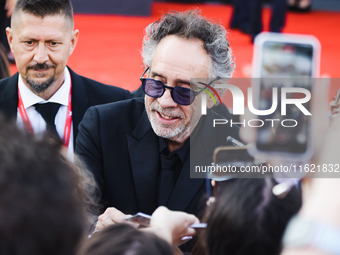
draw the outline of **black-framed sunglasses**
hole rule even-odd
[[[142,83],[142,88],[145,94],[151,97],[156,98],[162,97],[166,89],[170,89],[171,91],[171,96],[174,101],[178,104],[183,105],[189,105],[194,101],[195,97],[196,96],[204,90],[202,89],[201,91],[197,92],[191,89],[182,87],[171,87],[164,84],[160,81],[148,78],[143,78],[144,74],[149,70],[149,66],[143,73],[140,78],[140,79]]]

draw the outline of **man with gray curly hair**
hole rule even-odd
[[[206,188],[204,179],[190,179],[190,152],[189,147],[198,149],[197,153],[205,160],[211,162],[213,149],[218,145],[226,143],[225,139],[215,139],[217,142],[211,150],[202,146],[204,137],[196,136],[191,144],[189,137],[194,137],[193,131],[205,129],[210,122],[200,114],[202,89],[196,84],[191,84],[191,78],[204,78],[210,81],[231,77],[234,67],[231,51],[225,29],[220,25],[203,18],[198,11],[188,11],[186,12],[171,12],[163,16],[160,20],[149,25],[146,29],[142,53],[145,69],[141,76],[142,88],[145,94],[145,98],[136,98],[116,103],[93,107],[88,110],[79,128],[76,151],[93,173],[102,191],[102,201],[107,209],[99,218],[96,229],[99,230],[108,225],[122,221],[126,214],[133,214],[140,211],[151,214],[158,206],[163,205],[173,210],[185,211],[197,215],[204,204],[202,200]],[[226,127],[224,134],[238,137],[238,130]],[[213,105],[208,100],[208,108]]]
[[[150,24],[146,29],[146,34],[144,38],[143,50],[142,53],[144,65],[151,67],[155,49],[162,39],[169,35],[175,35],[178,37],[185,39],[200,39],[203,47],[212,60],[209,67],[209,78],[213,79],[218,78],[231,78],[235,66],[230,46],[226,36],[226,29],[221,25],[215,24],[200,16],[197,10],[192,11],[182,12],[175,12],[167,14],[164,18],[157,22]]]

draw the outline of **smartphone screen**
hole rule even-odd
[[[312,77],[312,73],[313,49],[312,45],[283,42],[267,41],[263,43],[263,57],[261,77],[268,78],[273,77],[271,78],[285,77],[283,78],[296,77]]]
[[[255,42],[255,48],[258,52],[257,59],[254,63],[257,67],[256,76],[259,77],[256,82],[257,97],[256,101],[258,110],[266,110],[271,108],[276,100],[272,99],[276,97],[277,102],[275,111],[267,115],[259,115],[258,117],[263,125],[257,128],[257,136],[256,147],[258,151],[272,153],[278,153],[300,155],[307,153],[310,145],[311,121],[311,115],[307,115],[295,104],[284,104],[288,100],[297,102],[307,96],[309,91],[311,96],[313,82],[312,78],[316,76],[317,69],[316,62],[317,57],[316,44],[301,36],[296,38],[266,34],[257,42]],[[310,100],[301,105],[310,113]],[[304,94],[300,91],[305,89]],[[282,106],[285,110],[283,113]]]
[[[271,152],[280,152],[298,154],[302,154],[306,152],[308,148],[311,129],[311,115],[305,115],[296,105],[288,104],[286,106],[286,114],[282,115],[280,107],[271,114],[263,116],[258,116],[258,119],[262,120],[262,126],[258,128],[256,145],[259,150]],[[277,80],[270,78],[265,81],[261,80],[261,100],[261,105],[266,109],[270,108],[272,104],[272,87],[267,84],[276,84],[277,92],[277,102],[279,106],[282,104],[280,85],[285,87],[289,86],[306,89],[311,92],[311,79],[304,80],[304,82],[299,82],[300,78],[293,81],[280,81],[278,85]],[[305,95],[297,92],[293,92],[285,95],[290,99],[297,99],[305,97]],[[303,104],[304,108],[310,112],[310,101]],[[286,77],[281,79],[286,80]]]

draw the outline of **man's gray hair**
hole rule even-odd
[[[192,11],[177,12],[172,11],[165,15],[159,20],[147,26],[144,38],[142,56],[144,65],[151,67],[151,65],[155,49],[159,42],[168,35],[175,35],[182,38],[191,39],[200,39],[203,43],[204,48],[211,58],[212,62],[209,72],[210,79],[221,78],[231,78],[235,65],[233,59],[232,52],[226,37],[226,29],[220,24],[214,23],[201,16],[199,10],[190,10]]]

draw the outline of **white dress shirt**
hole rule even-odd
[[[69,72],[67,68],[65,68],[65,77],[64,82],[55,94],[49,99],[47,101],[32,92],[24,83],[22,79],[21,75],[19,75],[19,89],[23,104],[28,116],[35,134],[42,134],[46,129],[46,123],[42,116],[35,110],[34,104],[51,102],[58,103],[61,105],[56,115],[55,120],[56,129],[61,139],[63,138],[66,119],[67,109],[69,101],[69,97],[71,82],[71,77]],[[72,121],[70,139],[68,148],[67,153],[70,158],[72,158],[74,153],[73,142],[73,123]],[[24,127],[22,116],[20,114],[19,110],[17,110],[17,125],[22,128]]]

